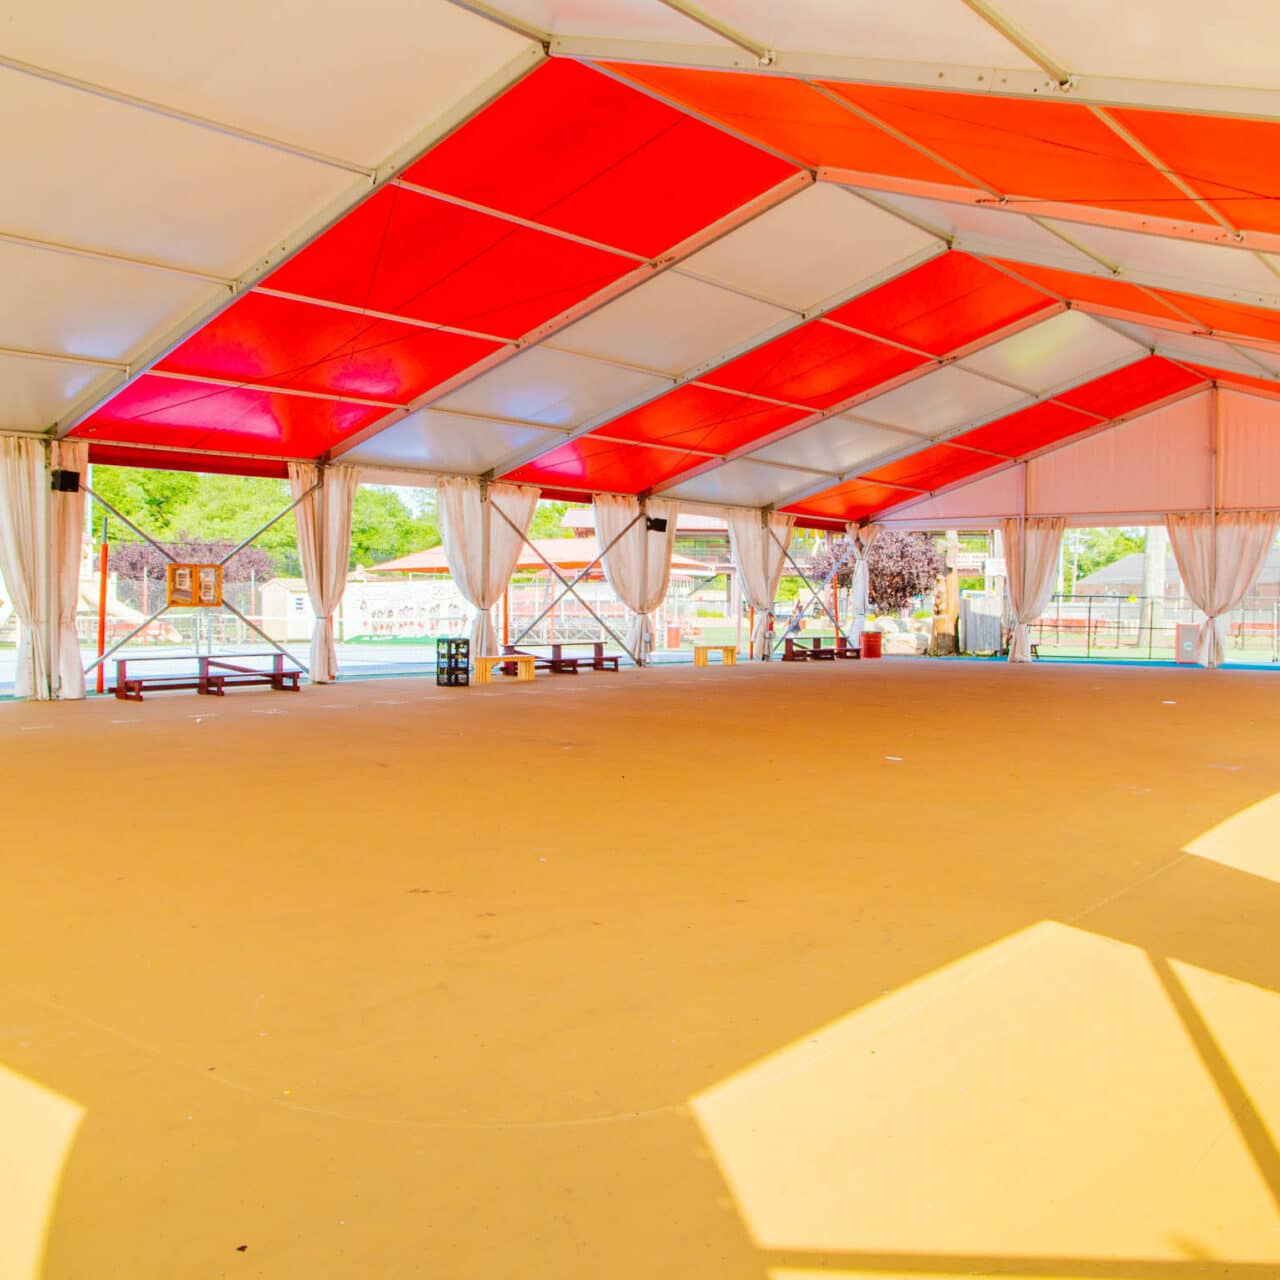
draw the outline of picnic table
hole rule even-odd
[[[503,655],[534,656],[536,668],[558,673],[576,674],[583,665],[594,670],[619,670],[619,659],[617,655],[609,655],[604,652],[605,641],[560,641],[529,645],[528,649],[551,650],[550,657],[540,653],[529,655],[527,650],[512,644],[503,645]],[[592,651],[590,658],[565,655],[563,651],[569,647],[589,647]]]
[[[277,691],[298,691],[302,669],[297,666],[287,670],[284,665],[285,654],[272,651],[218,656],[195,655],[196,671],[164,672],[153,674],[129,674],[129,667],[147,663],[174,663],[175,657],[167,655],[153,655],[115,659],[116,682],[111,691],[117,699],[142,701],[145,691],[193,689],[202,695],[224,696],[226,687],[266,685]],[[248,661],[265,658],[272,659],[270,668],[242,665]]]
[[[835,646],[824,646],[819,638],[814,638],[808,646],[804,642],[788,636],[784,643],[783,661],[791,662],[813,660],[857,659],[861,657],[860,648],[849,644],[846,636],[837,636]]]

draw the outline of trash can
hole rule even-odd
[[[1178,623],[1176,629],[1176,648],[1175,659],[1178,664],[1196,664],[1196,649],[1199,628],[1195,623]]]
[[[882,634],[877,631],[863,631],[860,641],[862,658],[867,659],[873,658],[878,659],[882,657]]]

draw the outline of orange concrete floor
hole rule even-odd
[[[19,1280],[383,1279],[825,1280],[986,1275],[1141,1280],[1280,1276],[1280,680],[1265,673],[900,662],[588,674],[451,692],[411,679],[226,697],[0,707],[0,1277]]]

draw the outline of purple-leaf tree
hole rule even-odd
[[[114,543],[109,554],[109,567],[123,579],[141,579],[145,576],[153,581],[163,580],[169,561],[150,543]],[[224,582],[248,582],[256,578],[259,584],[268,580],[275,574],[275,561],[270,554],[256,547],[248,547],[236,554],[224,567]],[[236,545],[229,541],[212,541],[184,540],[165,544],[170,552],[181,563],[216,564]]]
[[[909,609],[916,598],[932,592],[937,576],[945,571],[945,559],[932,540],[920,533],[881,530],[868,553],[869,587],[869,604],[877,613],[900,613]]]
[[[882,530],[873,544],[868,557],[869,583],[869,604],[878,613],[896,613],[909,609],[915,597],[932,592],[937,575],[944,571],[945,559],[928,537],[917,533]],[[810,561],[812,578],[815,585],[823,581],[845,554],[849,544],[848,538],[841,538],[821,545]],[[842,588],[851,587],[856,560],[850,554],[844,561],[836,575],[836,582]]]

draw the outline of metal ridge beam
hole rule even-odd
[[[826,81],[1083,103],[1245,119],[1280,120],[1280,90],[1185,82],[1160,81],[1091,74],[1085,69],[1076,71],[1064,82],[1042,69],[902,59],[885,59],[778,49],[771,64],[763,68],[747,52],[720,44],[653,41],[553,32],[547,49],[552,57],[706,70],[747,72],[811,81]]]

